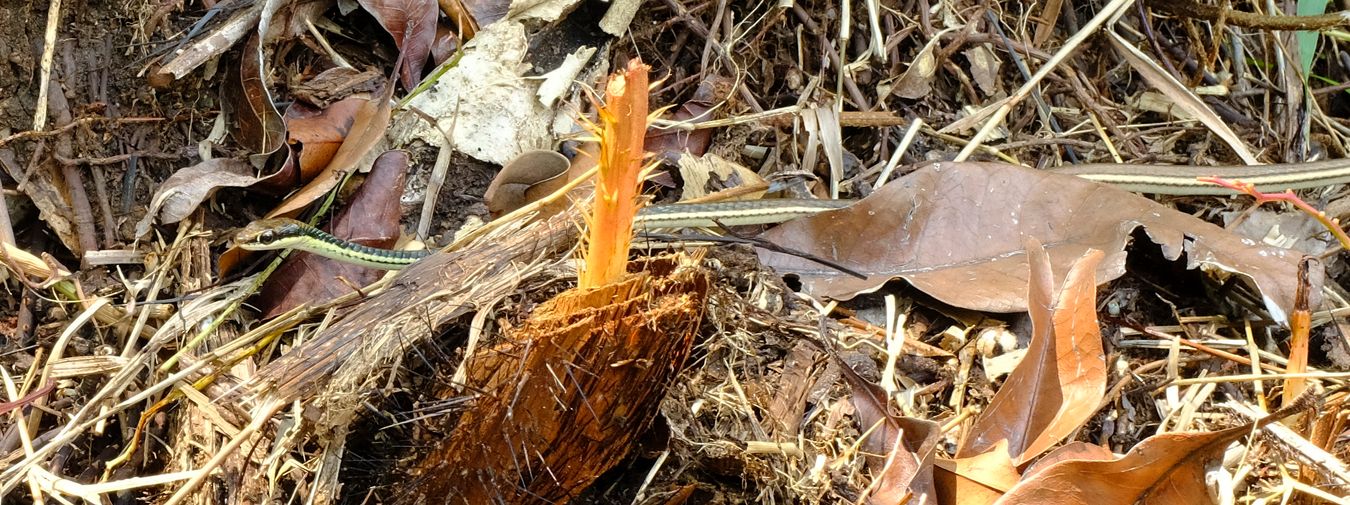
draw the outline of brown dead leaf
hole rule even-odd
[[[136,226],[136,237],[143,237],[149,233],[151,225],[156,221],[164,224],[177,222],[185,218],[198,207],[203,200],[222,187],[244,187],[252,185],[258,180],[249,164],[239,160],[227,158],[216,158],[180,169],[161,183],[151,201],[149,210]]]
[[[1071,441],[1053,450],[1026,467],[1023,475],[1023,479],[1030,479],[1037,473],[1060,461],[1073,460],[1109,461],[1118,457],[1108,449],[1098,445],[1077,441]]]
[[[331,162],[342,144],[350,133],[357,113],[369,102],[369,97],[350,96],[323,109],[318,109],[299,102],[294,103],[288,108],[284,117],[287,133],[287,145],[290,150],[281,168],[261,181],[254,188],[278,195],[283,195],[318,177]]]
[[[1165,433],[1145,439],[1124,456],[1108,461],[1073,459],[1052,464],[1028,477],[1008,492],[998,503],[1002,505],[1131,505],[1137,503],[1148,505],[1210,503],[1211,499],[1206,489],[1204,474],[1206,465],[1220,454],[1229,444],[1253,430],[1249,425],[1214,432],[1202,433]]]
[[[402,65],[398,70],[404,89],[412,89],[420,82],[422,70],[436,38],[437,23],[439,8],[436,0],[358,0],[363,8],[372,14],[380,24],[393,38],[396,46],[400,49]]]
[[[464,0],[460,2],[464,8],[471,14],[473,19],[478,27],[485,27],[505,17],[509,10],[511,5],[510,0]]]
[[[268,69],[261,67],[262,52],[258,44],[259,37],[255,34],[249,38],[243,49],[237,79],[227,79],[224,92],[227,96],[223,102],[234,121],[235,128],[232,134],[237,142],[252,154],[267,157],[284,144],[284,126],[280,115],[273,105],[274,101],[270,92],[266,78]]]
[[[918,99],[927,96],[931,89],[931,83],[937,69],[937,63],[934,52],[941,39],[940,37],[933,37],[929,42],[912,60],[908,68],[893,85],[892,92],[900,97],[910,99]]]
[[[372,93],[379,91],[385,80],[385,75],[376,68],[363,71],[349,67],[332,67],[300,82],[293,83],[290,87],[290,91],[297,101],[313,106],[318,109],[326,109],[333,103],[358,94]]]
[[[1032,337],[1027,353],[973,424],[966,439],[956,453],[958,458],[967,458],[996,449],[1001,441],[1007,441],[1007,452],[1015,465],[1020,466],[1046,450],[1083,425],[1096,412],[1091,408],[1101,401],[1106,385],[1104,354],[1096,315],[1095,270],[1105,254],[1091,249],[1073,264],[1060,289],[1056,290],[1049,258],[1044,248],[1033,238],[1029,238],[1027,248],[1031,270],[1028,290],[1029,312],[1032,323]]]
[[[952,460],[939,457],[935,464],[935,481],[938,488],[938,503],[942,505],[987,505],[995,502],[1008,490],[1015,486],[1020,479],[1020,474],[1009,456],[1006,440],[998,440],[990,450],[982,454]]]
[[[351,202],[334,219],[328,231],[335,236],[373,247],[388,248],[394,245],[401,233],[400,216],[400,200],[410,156],[404,151],[390,151],[381,155],[376,161],[369,175],[354,195]],[[304,303],[313,303],[331,299],[378,280],[385,272],[327,258],[301,251],[294,251],[260,289],[258,304],[266,319]],[[347,282],[338,282],[339,277]]]
[[[390,120],[390,111],[394,85],[392,81],[385,83],[385,89],[370,100],[361,104],[356,113],[350,130],[328,164],[320,174],[270,212],[268,218],[293,215],[325,194],[342,180],[348,172],[353,171],[367,154],[384,135]]]
[[[881,387],[865,380],[839,355],[832,353],[853,392],[852,398],[861,431],[869,433],[861,446],[869,454],[885,456],[867,458],[867,464],[875,475],[868,504],[913,504],[930,503],[936,494],[933,478],[933,464],[934,452],[941,434],[940,428],[935,421],[892,415],[887,406],[887,394]]]
[[[713,133],[711,129],[701,129],[692,131],[675,129],[658,129],[653,127],[648,129],[645,141],[645,149],[659,159],[672,161],[680,158],[683,153],[690,153],[696,156],[700,156],[707,152]],[[699,84],[694,96],[666,118],[673,121],[686,121],[696,124],[714,119],[711,112],[712,108],[729,97],[734,83],[724,77],[710,77]]]
[[[848,299],[860,293],[874,291],[892,278],[903,278],[926,293],[954,306],[992,312],[1026,311],[1027,260],[1021,246],[1027,236],[1046,244],[1053,270],[1067,270],[1069,264],[1090,248],[1107,252],[1095,278],[1101,284],[1124,275],[1125,248],[1135,230],[1141,227],[1169,260],[1187,254],[1189,268],[1204,265],[1239,274],[1256,285],[1274,319],[1284,322],[1293,307],[1298,254],[1256,243],[1132,193],[1078,178],[1005,164],[943,162],[929,165],[889,184],[854,206],[790,222],[769,231],[763,237],[775,244],[830,259],[869,276],[861,280],[801,258],[760,249],[760,260],[780,273],[797,275],[808,292],[836,299]]]

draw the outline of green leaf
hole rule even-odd
[[[1301,74],[1305,80],[1310,76],[1311,67],[1315,57],[1319,36],[1319,32],[1305,31],[1297,31],[1295,35],[1298,45],[1301,67],[1300,65]],[[1298,0],[1295,13],[1300,16],[1310,16],[1324,14],[1329,0]]]

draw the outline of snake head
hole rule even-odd
[[[281,243],[286,239],[300,237],[303,233],[304,225],[292,219],[279,218],[255,221],[247,225],[235,235],[235,242],[238,247],[247,250],[265,250],[283,248],[288,247]]]

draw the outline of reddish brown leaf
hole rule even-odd
[[[460,36],[455,30],[443,23],[438,23],[435,37],[430,50],[433,66],[439,65],[450,59],[458,50],[460,46]]]
[[[934,476],[938,491],[938,503],[942,505],[987,505],[995,502],[1008,490],[1015,486],[1019,480],[1020,474],[1008,455],[1006,440],[999,440],[989,452],[969,457],[952,460],[946,459],[938,459],[935,464]]]
[[[1298,255],[1283,249],[1256,244],[1213,225],[1131,193],[1070,176],[1002,164],[944,162],[927,166],[887,185],[855,206],[784,224],[768,232],[765,237],[776,244],[836,261],[869,275],[864,281],[798,257],[762,250],[758,252],[762,261],[782,273],[799,275],[806,291],[840,300],[877,289],[891,278],[902,278],[932,296],[955,306],[994,312],[1026,311],[1027,261],[1021,251],[1024,237],[1034,237],[1047,245],[1053,267],[1059,271],[1090,248],[1105,251],[1107,255],[1096,276],[1101,283],[1124,275],[1125,248],[1135,230],[1142,227],[1170,260],[1186,252],[1191,269],[1203,263],[1240,274],[1255,282],[1275,320],[1285,321],[1293,306]]]
[[[1051,451],[1028,466],[1023,473],[1023,479],[1030,479],[1037,473],[1052,465],[1061,461],[1074,460],[1107,461],[1114,460],[1117,456],[1108,449],[1101,446],[1077,441],[1071,441]]]
[[[284,117],[287,128],[287,142],[290,152],[281,168],[260,182],[255,188],[275,194],[283,195],[316,178],[330,163],[350,132],[357,113],[369,99],[352,95],[321,110],[298,102],[289,107]]]
[[[322,196],[335,186],[351,171],[357,168],[359,163],[383,136],[389,125],[391,101],[394,87],[394,82],[387,82],[383,92],[361,104],[357,111],[350,130],[329,163],[320,174],[270,212],[266,217],[290,216],[297,213],[303,208]]]
[[[706,153],[711,141],[713,131],[709,129],[692,130],[662,129],[650,128],[646,136],[645,147],[647,152],[652,153],[659,159],[663,158],[678,159],[679,154],[687,152],[699,157]],[[698,123],[714,119],[710,111],[714,105],[727,99],[734,84],[727,79],[719,77],[711,77],[700,84],[693,97],[666,118],[671,120]]]
[[[870,433],[863,441],[863,449],[869,454],[877,454],[885,456],[867,458],[868,467],[877,475],[868,502],[875,505],[905,503],[912,504],[931,503],[936,493],[933,478],[933,465],[934,451],[941,434],[940,427],[933,421],[892,415],[887,408],[887,395],[880,387],[863,379],[839,355],[834,355],[844,377],[853,391],[852,398],[861,431]]]
[[[459,2],[463,8],[471,14],[478,27],[485,27],[506,16],[512,3],[508,0],[464,0]]]
[[[1105,391],[1106,379],[1104,356],[1096,315],[1094,273],[1103,256],[1102,251],[1090,250],[1072,266],[1057,296],[1049,258],[1044,248],[1033,238],[1028,240],[1027,250],[1031,269],[1028,291],[1029,311],[1033,329],[1028,352],[974,423],[957,454],[957,458],[967,458],[993,450],[1007,440],[1007,450],[1014,464],[1019,466],[1040,454],[1084,424],[1093,414]]]
[[[367,178],[350,202],[334,219],[329,231],[335,236],[373,247],[387,248],[393,246],[401,233],[399,199],[403,190],[409,157],[405,151],[389,151],[379,157]],[[294,251],[269,279],[260,291],[258,304],[267,319],[303,303],[316,303],[342,295],[379,279],[385,272],[334,260],[300,251]],[[336,281],[340,278],[347,282]]]
[[[372,14],[381,25],[393,38],[396,46],[400,49],[402,65],[398,70],[405,89],[412,89],[420,82],[422,70],[436,37],[437,21],[439,10],[436,0],[358,0],[362,7]]]
[[[1250,425],[1208,433],[1168,433],[1153,436],[1143,441],[1123,457],[1107,461],[1085,460],[1066,460],[1046,467],[1015,486],[998,503],[1002,505],[1131,505],[1137,503],[1148,505],[1211,503],[1205,484],[1204,475],[1206,465],[1231,443],[1251,431]]]
[[[258,44],[258,35],[249,38],[242,52],[237,79],[227,79],[225,87],[226,98],[223,102],[234,121],[235,129],[232,133],[237,142],[253,154],[270,155],[284,144],[284,126],[280,115],[275,108],[266,77],[268,69],[261,67],[262,54]]]

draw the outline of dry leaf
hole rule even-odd
[[[901,278],[940,300],[959,307],[992,312],[1026,311],[1027,262],[1021,246],[1025,237],[1034,237],[1047,245],[1053,269],[1062,271],[1089,248],[1105,251],[1106,256],[1095,277],[1100,284],[1122,276],[1125,269],[1125,248],[1134,232],[1141,227],[1169,260],[1187,254],[1189,269],[1202,265],[1240,274],[1255,283],[1274,319],[1284,323],[1293,305],[1299,254],[1247,240],[1206,222],[1128,192],[1075,177],[1004,164],[943,162],[929,165],[891,183],[854,206],[786,223],[766,233],[765,238],[775,244],[829,259],[868,275],[865,281],[801,258],[760,249],[760,260],[781,273],[799,276],[806,292],[843,300],[879,288],[890,279]]]
[[[152,199],[147,213],[136,225],[136,237],[143,237],[149,233],[151,226],[157,218],[159,223],[175,223],[185,218],[219,187],[247,187],[258,181],[250,165],[243,161],[227,158],[218,158],[204,161],[195,165],[178,170],[161,184]]]
[[[393,81],[385,83],[385,89],[374,98],[362,104],[357,111],[351,129],[322,173],[284,201],[267,215],[268,218],[293,215],[303,208],[324,195],[344,178],[348,172],[355,170],[363,159],[383,136],[389,124],[391,103],[394,87]]]
[[[1048,255],[1040,243],[1031,238],[1027,247],[1031,270],[1028,290],[1029,312],[1032,323],[1032,337],[1027,353],[971,427],[970,434],[956,454],[958,458],[972,457],[996,449],[1003,440],[1007,442],[1007,452],[1015,465],[1020,466],[1049,448],[1082,426],[1093,414],[1105,391],[1106,377],[1104,354],[1096,314],[1095,271],[1104,254],[1097,250],[1090,250],[1074,263],[1060,289],[1056,291]]]
[[[999,501],[999,505],[1132,505],[1138,503],[1146,505],[1162,505],[1212,503],[1204,479],[1205,467],[1231,443],[1251,431],[1251,426],[1242,426],[1215,432],[1201,433],[1168,433],[1153,436],[1143,441],[1124,456],[1108,461],[1076,459],[1061,461],[1029,475]]]
[[[887,407],[887,395],[881,387],[865,380],[843,359],[832,353],[853,392],[852,398],[861,431],[870,433],[864,440],[862,446],[866,453],[884,455],[884,457],[868,457],[867,464],[876,474],[868,503],[877,505],[902,503],[913,504],[930,503],[936,494],[933,478],[933,462],[934,452],[941,433],[938,424],[928,420],[892,415]]]
[[[286,125],[288,154],[281,168],[261,181],[255,188],[278,195],[284,195],[318,177],[330,163],[350,133],[357,114],[370,99],[363,96],[350,96],[321,110],[296,102],[287,109],[284,119]]]
[[[892,92],[900,97],[910,99],[918,99],[927,96],[931,90],[931,81],[936,72],[937,64],[934,54],[936,46],[940,43],[941,37],[935,35],[912,60],[909,66],[894,85]]]
[[[439,8],[436,0],[359,0],[359,2],[393,38],[401,53],[402,66],[398,69],[402,83],[406,89],[412,89],[420,82],[422,70],[436,37]]]
[[[1006,440],[999,440],[989,451],[982,454],[952,460],[939,458],[935,464],[935,481],[938,488],[938,503],[944,505],[987,505],[995,502],[1008,490],[1017,484],[1021,476],[1008,454]]]
[[[265,157],[279,149],[284,143],[284,125],[280,115],[273,105],[274,101],[268,86],[267,77],[268,69],[261,67],[262,52],[258,45],[259,36],[255,35],[248,39],[242,52],[237,79],[226,79],[225,89],[226,99],[222,101],[233,120],[235,127],[232,133],[236,141],[253,154]]]
[[[990,49],[988,44],[975,45],[963,52],[970,65],[970,72],[972,79],[982,91],[988,95],[993,95],[1000,91],[997,85],[1001,62],[994,52]]]
[[[671,129],[664,130],[651,127],[646,134],[645,149],[659,159],[668,160],[678,159],[684,152],[699,156],[707,152],[712,136],[712,129],[687,130]],[[693,97],[666,118],[673,121],[684,121],[695,124],[715,119],[711,111],[715,106],[728,98],[734,83],[723,77],[710,77],[700,83]]]

